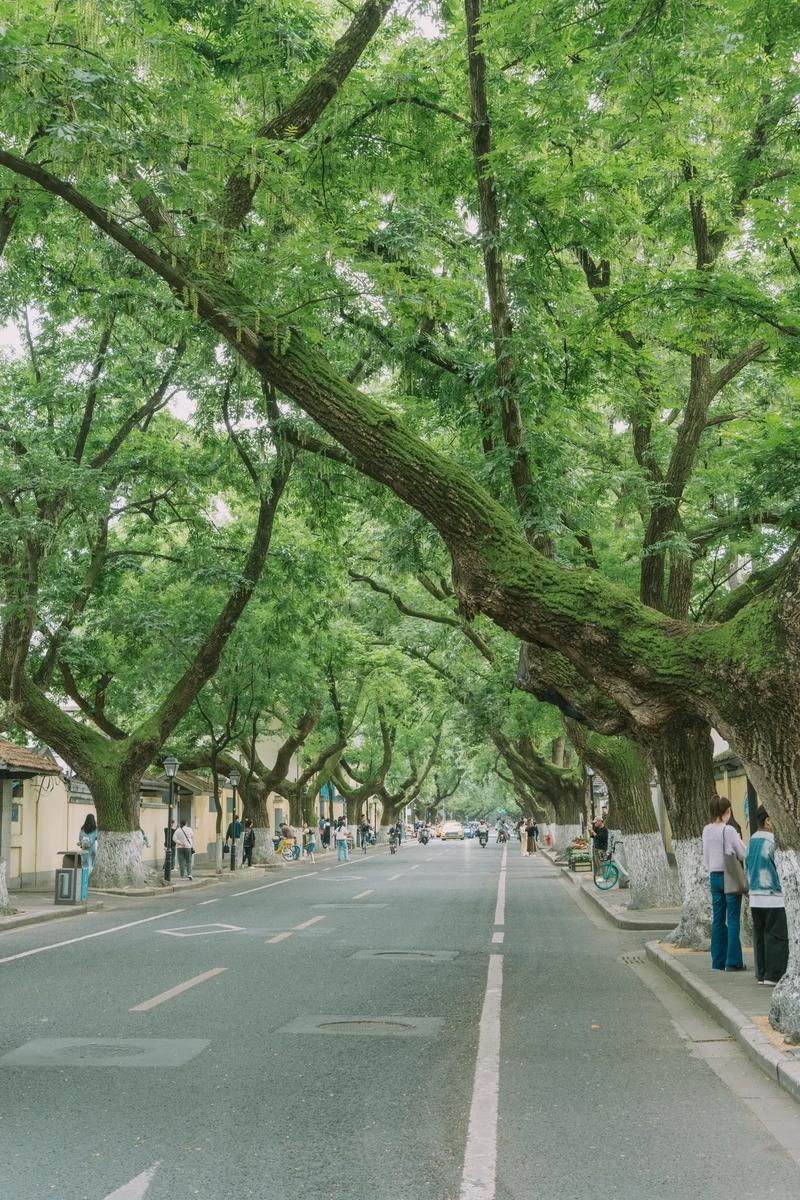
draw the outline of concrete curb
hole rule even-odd
[[[11,930],[52,920],[82,915],[103,908],[103,901],[98,901],[92,904],[82,904],[66,906],[60,906],[34,913],[22,912],[16,915],[0,920],[0,934]]]
[[[621,916],[613,912],[600,898],[593,889],[582,888],[581,879],[587,873],[576,873],[565,867],[560,867],[561,873],[575,886],[599,909],[608,920],[617,927],[629,931],[668,931],[674,929],[678,921],[679,916],[672,920],[654,918],[650,920],[638,920],[631,916]]]
[[[111,888],[101,889],[88,888],[91,896],[110,896],[123,899],[137,899],[187,891],[208,886],[209,884],[217,882],[219,877],[212,878],[195,879],[187,883],[181,884],[174,883],[149,887],[126,889],[115,889]]]
[[[645,947],[647,957],[685,991],[739,1043],[754,1063],[796,1101],[800,1102],[800,1060],[787,1059],[786,1055],[771,1044],[762,1032],[748,1017],[703,981],[697,978],[656,941],[649,941]]]

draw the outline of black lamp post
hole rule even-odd
[[[172,858],[172,842],[173,838],[172,829],[174,794],[174,782],[179,766],[179,761],[171,755],[162,760],[169,787],[168,802],[168,820],[165,838],[165,855],[164,878],[168,884],[171,880]]]
[[[232,835],[231,840],[230,865],[231,872],[236,869],[236,810],[237,788],[240,781],[240,772],[234,766],[229,773],[229,781],[232,787],[233,799],[231,826],[231,831]]]
[[[586,766],[585,769],[589,783],[590,795],[590,801],[591,821],[593,822],[595,818],[594,780],[595,771],[590,766]]]

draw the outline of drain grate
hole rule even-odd
[[[646,960],[643,953],[632,952],[632,953],[623,954],[618,961],[626,965],[635,965],[644,964]]]

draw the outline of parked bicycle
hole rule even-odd
[[[621,876],[621,868],[614,858],[616,847],[621,844],[621,839],[615,839],[611,834],[607,851],[595,851],[593,855],[593,881],[598,890],[610,890],[618,884]]]

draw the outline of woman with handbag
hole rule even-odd
[[[743,961],[740,935],[742,896],[747,894],[748,887],[744,863],[747,851],[736,830],[728,825],[732,814],[730,800],[718,796],[711,803],[711,822],[704,827],[702,840],[704,863],[709,872],[712,907],[711,952],[713,970],[742,971],[747,969]]]

